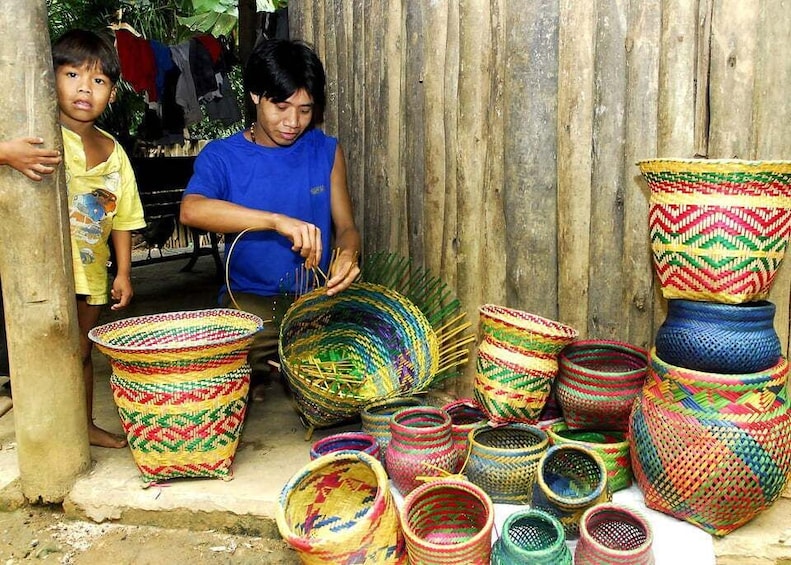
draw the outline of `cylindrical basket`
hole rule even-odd
[[[550,447],[539,462],[534,487],[531,507],[543,510],[558,518],[564,528],[567,539],[576,539],[579,534],[579,522],[584,512],[592,506],[611,500],[611,493],[607,483],[607,472],[604,463],[598,454],[582,446],[569,444],[561,444]]]
[[[648,353],[645,349],[624,342],[605,340],[585,340],[572,343],[561,352],[559,358],[559,372],[555,387],[555,393],[562,410],[564,420],[570,429],[585,429],[626,431],[633,402],[641,390],[647,373]]]
[[[782,493],[791,469],[791,417],[787,386],[788,362],[783,358],[773,367],[763,372],[738,375],[706,373],[673,366],[664,362],[652,351],[648,379],[630,420],[631,456],[633,472],[648,507],[689,522],[714,535],[725,535],[746,523],[771,505]]]
[[[469,436],[470,450],[466,465],[462,470],[469,480],[484,489],[495,503],[525,504],[529,502],[539,460],[548,448],[548,438],[546,433],[537,427],[526,424],[511,423],[493,427],[483,424],[471,430]]]
[[[639,167],[651,191],[649,206],[649,226],[654,268],[659,278],[664,297],[668,299],[683,299],[736,304],[766,298],[785,254],[791,229],[791,161],[706,160],[702,159],[653,159],[639,162]]]
[[[245,358],[253,336],[262,326],[262,319],[247,313],[229,309],[211,309],[149,315],[118,320],[92,329],[88,336],[108,358],[112,369],[110,381],[113,396],[134,460],[146,484],[177,477],[210,477],[229,478],[246,411],[250,372]]]
[[[545,565],[572,565],[572,555],[567,545],[564,528],[557,518],[541,510],[529,508],[522,510],[518,510],[509,515],[503,526],[503,531],[492,547],[492,565],[512,565],[516,564]]]
[[[640,514],[626,507],[610,503],[603,503],[588,509],[580,520],[580,537],[575,549],[574,562],[577,565],[654,565],[653,542],[653,534],[649,524]]]
[[[316,441],[312,444],[310,452],[310,459],[313,460],[321,456],[340,451],[362,451],[376,458],[380,459],[380,448],[375,438],[371,435],[364,432],[356,431],[342,432],[330,435]]]
[[[491,556],[491,539],[494,522],[494,505],[489,496],[477,486],[464,480],[452,479],[438,479],[419,486],[406,497],[400,514],[410,565],[489,565]]]
[[[488,417],[482,407],[474,399],[464,398],[447,403],[441,408],[447,412],[451,419],[452,427],[452,435],[455,447],[458,453],[458,462],[457,471],[459,471],[466,460],[469,449],[469,434],[472,429],[478,425],[487,421]]]
[[[306,565],[324,565],[330,563],[388,564],[405,564],[407,559],[405,541],[398,520],[398,512],[388,486],[388,479],[384,468],[377,459],[363,452],[337,452],[321,456],[304,467],[291,478],[281,491],[276,512],[276,522],[281,535],[297,552],[302,563]]]
[[[780,341],[774,327],[775,305],[767,301],[759,301],[740,304],[726,304],[685,300],[669,300],[667,317],[656,333],[655,344],[657,355],[664,361],[673,365],[706,372],[739,374],[763,371],[775,365],[782,353]]]
[[[380,461],[385,464],[385,453],[391,437],[390,428],[390,420],[395,413],[404,408],[425,405],[425,401],[417,396],[399,396],[373,402],[364,406],[360,414],[362,431],[371,435],[376,439],[380,449]]]
[[[631,467],[629,441],[626,433],[614,431],[569,430],[565,422],[558,422],[549,426],[546,430],[552,445],[572,444],[582,446],[598,454],[604,462],[607,472],[609,489],[614,492],[631,486],[633,477]]]

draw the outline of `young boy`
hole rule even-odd
[[[54,42],[52,52],[60,120],[63,138],[78,319],[80,334],[80,350],[86,394],[89,438],[91,445],[118,448],[126,446],[126,439],[96,426],[92,420],[93,386],[92,342],[88,338],[88,332],[97,324],[102,306],[108,303],[108,262],[110,258],[109,239],[113,244],[117,271],[110,288],[109,297],[114,303],[111,308],[117,310],[127,306],[133,295],[131,280],[131,231],[145,227],[145,221],[134,175],[128,156],[112,136],[96,127],[95,122],[116,96],[116,84],[120,76],[120,62],[112,42],[88,30],[70,30]]]

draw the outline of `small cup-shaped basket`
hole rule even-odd
[[[469,449],[469,434],[472,429],[478,425],[487,421],[488,417],[482,407],[474,399],[468,398],[463,398],[445,404],[442,408],[449,414],[452,424],[452,435],[455,447],[458,453],[459,459],[457,470],[460,470],[466,460]]]
[[[626,507],[610,503],[603,503],[588,509],[580,520],[580,538],[575,549],[574,562],[578,565],[653,565],[654,561],[653,548],[653,534],[649,524],[640,514]]]
[[[536,474],[536,479],[533,489],[532,507],[544,510],[558,518],[563,525],[567,539],[576,539],[579,534],[579,522],[584,512],[592,506],[611,500],[611,493],[607,484],[607,470],[600,456],[585,447],[569,444],[551,446],[540,460]]]
[[[387,446],[391,439],[390,424],[390,420],[395,413],[404,408],[418,406],[425,404],[424,400],[417,396],[397,396],[367,404],[361,411],[360,415],[362,428],[362,431],[371,435],[376,439],[380,449],[380,459],[383,464],[385,463],[385,454]]]
[[[438,479],[420,485],[406,497],[400,515],[410,563],[414,565],[440,564],[445,565],[489,565],[491,556],[491,538],[494,521],[494,506],[492,500],[482,489],[467,481],[456,479]]]
[[[380,451],[379,446],[375,438],[371,435],[364,432],[356,431],[350,431],[333,434],[318,440],[312,444],[310,452],[310,459],[313,460],[320,456],[340,451],[362,451],[379,459]]]
[[[346,451],[324,455],[309,463],[294,475],[282,489],[276,510],[276,523],[283,539],[296,550],[302,563],[306,565],[324,565],[328,563],[402,564],[406,563],[406,549],[404,537],[398,522],[398,512],[388,485],[388,478],[383,466],[377,459],[361,451]]]
[[[537,427],[526,424],[511,423],[494,427],[484,424],[472,429],[469,436],[470,452],[463,471],[470,481],[483,488],[496,503],[524,504],[529,502],[531,490],[535,480],[538,463],[548,446],[547,433]]]
[[[516,563],[528,563],[532,565],[572,565],[572,555],[566,543],[565,531],[561,523],[553,516],[541,510],[529,508],[517,511],[509,515],[504,524],[502,534],[496,541],[492,549],[492,565],[512,565]]]

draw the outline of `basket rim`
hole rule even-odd
[[[510,514],[503,523],[501,537],[503,541],[499,542],[511,544],[518,553],[522,553],[537,558],[554,555],[560,546],[566,544],[566,537],[565,530],[559,519],[548,512],[540,508],[532,508],[521,509]],[[551,525],[557,534],[557,538],[553,544],[543,549],[533,549],[527,550],[519,546],[511,540],[509,535],[511,526],[517,521],[532,518],[537,518]]]
[[[626,432],[622,431],[607,431],[607,433],[620,435],[624,437],[623,441],[605,442],[597,442],[568,438],[560,434],[560,432],[567,431],[596,431],[594,430],[571,430],[566,421],[562,421],[549,425],[546,429],[547,434],[554,445],[563,444],[578,444],[594,451],[606,448],[615,449],[627,449],[631,446]],[[604,433],[602,430],[597,433]]]
[[[739,373],[729,374],[709,372],[686,368],[666,362],[658,355],[655,346],[650,350],[649,365],[649,371],[657,372],[663,379],[670,378],[678,380],[692,379],[713,386],[717,384],[732,385],[741,381],[745,384],[752,383],[759,383],[771,378],[776,375],[789,371],[789,364],[787,358],[781,355],[776,363],[762,371],[750,373]],[[656,367],[660,368],[661,372],[657,371]]]
[[[560,503],[572,506],[578,506],[583,503],[597,500],[608,489],[608,471],[601,455],[595,450],[589,448],[582,445],[570,443],[563,443],[550,446],[540,459],[536,471],[536,482],[544,493],[551,492],[556,500]],[[551,489],[544,478],[544,469],[547,461],[557,453],[564,451],[575,451],[591,457],[597,465],[601,474],[601,479],[591,493],[582,498],[574,498],[561,495]]]
[[[214,347],[247,340],[263,328],[264,322],[260,317],[244,311],[228,308],[210,308],[212,309],[188,310],[167,312],[123,318],[95,327],[89,331],[88,338],[98,346],[112,351],[125,352],[176,351],[209,346]],[[102,338],[105,333],[119,327],[131,325],[143,321],[164,321],[188,319],[194,319],[210,315],[217,317],[228,317],[251,322],[255,324],[255,328],[251,328],[244,334],[231,336],[204,344],[177,342],[159,344],[155,349],[148,345],[127,345],[115,344]]]
[[[639,159],[635,164],[640,167],[652,164],[669,164],[673,163],[689,165],[697,165],[705,167],[705,165],[710,164],[714,166],[721,166],[726,165],[733,166],[735,170],[759,168],[763,166],[779,166],[788,167],[789,172],[791,172],[791,160],[781,159],[767,159],[763,160],[759,159],[753,160],[748,159],[716,158],[711,159],[705,158],[683,158],[661,157]]]
[[[627,506],[621,504],[610,502],[605,502],[592,506],[585,511],[580,519],[579,527],[580,529],[580,540],[585,533],[585,543],[589,543],[599,551],[611,554],[617,552],[619,557],[627,557],[641,554],[652,550],[654,534],[650,524],[646,518],[639,512]],[[591,534],[588,529],[588,522],[592,516],[601,512],[610,512],[624,514],[644,528],[646,539],[643,544],[636,548],[628,550],[620,550],[612,548],[601,543],[595,538]]]

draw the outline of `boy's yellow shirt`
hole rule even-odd
[[[87,295],[89,304],[108,304],[108,264],[110,257],[109,239],[112,230],[129,231],[143,228],[146,224],[133,170],[127,155],[118,142],[107,132],[99,131],[114,141],[114,148],[110,158],[87,171],[84,149],[79,135],[62,126],[72,250],[76,294]]]

